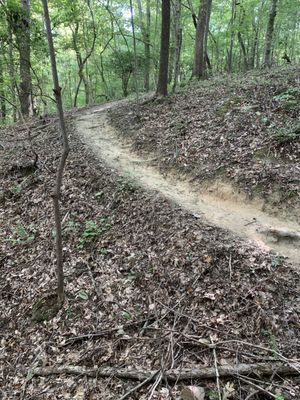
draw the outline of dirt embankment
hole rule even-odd
[[[213,79],[185,88],[179,93],[160,103],[147,102],[138,107],[126,105],[110,111],[111,123],[119,129],[122,134],[133,142],[135,150],[155,154],[162,169],[171,171],[175,170],[208,184],[217,179],[228,182],[242,192],[250,199],[256,198],[263,199],[265,208],[271,213],[284,214],[292,219],[300,219],[300,66],[270,71],[249,73],[243,76],[233,76]]]

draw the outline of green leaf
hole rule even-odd
[[[88,298],[88,296],[86,292],[82,291],[78,293],[78,297],[79,297],[83,300],[87,300]]]

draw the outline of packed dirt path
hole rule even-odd
[[[201,218],[214,225],[230,231],[242,238],[255,243],[262,249],[267,251],[271,250],[288,258],[292,264],[300,266],[300,226],[298,222],[272,216],[263,211],[263,201],[248,201],[246,196],[239,193],[228,184],[217,180],[209,186],[197,185],[188,178],[175,174],[163,174],[155,164],[155,157],[146,157],[135,154],[131,149],[131,144],[122,140],[116,131],[109,123],[106,111],[117,103],[109,103],[104,105],[81,111],[75,119],[76,129],[80,137],[93,152],[98,157],[130,183],[161,194],[192,214],[197,218]]]

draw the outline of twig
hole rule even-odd
[[[223,400],[222,399],[220,384],[219,373],[218,369],[217,360],[216,348],[215,345],[212,349],[214,360],[214,364],[216,380],[217,387],[219,400]],[[214,344],[213,341],[212,337],[211,340],[212,345]]]
[[[230,252],[229,259],[229,278],[231,282],[232,276],[232,256]]]
[[[238,375],[238,379],[239,379],[248,384],[251,386],[252,386],[260,391],[261,391],[267,394],[275,399],[276,399],[277,396],[270,392],[266,389],[256,384],[251,381],[249,381],[246,379],[239,376]]]
[[[158,371],[155,371],[155,372],[143,381],[134,387],[121,397],[119,400],[123,400],[127,399],[130,395],[145,385],[149,382],[153,380],[156,375],[157,373],[158,375]]]
[[[259,390],[255,390],[255,391],[249,394],[245,399],[246,400],[250,400],[250,398],[259,393]]]
[[[97,338],[102,337],[108,334],[119,331],[120,327],[113,327],[115,328],[106,329],[102,331],[83,335],[71,337],[67,339],[65,343],[61,346],[65,347],[71,343],[74,343],[78,341],[80,341]],[[123,325],[123,329],[144,323],[145,321],[149,321],[144,319],[145,320],[136,321]]]

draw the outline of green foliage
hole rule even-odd
[[[288,111],[291,110],[298,108],[300,103],[300,90],[299,88],[291,87],[293,88],[289,88],[278,94],[273,97],[274,100],[279,102],[281,103],[283,108]]]
[[[271,264],[274,268],[282,266],[284,261],[284,257],[280,255],[277,255],[273,257],[272,260]]]
[[[85,229],[82,234],[80,238],[79,244],[79,248],[82,248],[88,244],[92,242],[111,228],[111,226],[107,221],[107,219],[102,218],[99,223],[96,222],[92,220],[86,221],[85,225]]]
[[[127,321],[130,321],[132,318],[132,316],[129,312],[125,311],[122,313],[123,318]]]
[[[12,235],[11,235],[4,240],[11,242],[16,245],[25,245],[30,243],[35,239],[35,235],[28,230],[22,225],[21,224],[12,230]],[[31,225],[29,228],[31,231],[33,228]]]
[[[300,138],[300,124],[297,124],[288,129],[284,128],[279,129],[275,132],[273,136],[276,141],[282,144],[288,143]]]

